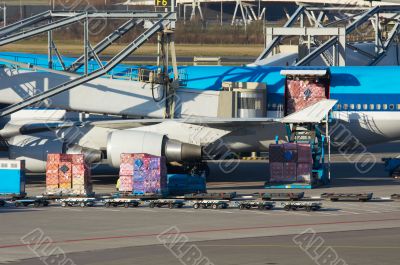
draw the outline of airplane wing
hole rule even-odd
[[[318,123],[322,121],[328,114],[329,112],[334,106],[337,102],[337,100],[326,99],[324,100],[318,101],[318,102],[306,108],[282,118],[280,122],[285,123]]]
[[[317,123],[322,121],[337,102],[337,100],[324,99],[302,110],[289,115],[283,118],[204,118],[196,117],[172,119],[130,119],[118,120],[100,121],[90,122],[89,124],[93,126],[116,129],[126,129],[152,125],[169,121],[173,122],[191,124],[215,127],[225,128],[242,126],[263,125],[277,123]]]
[[[101,121],[91,122],[90,125],[107,128],[118,129],[124,129],[133,128],[152,125],[168,121],[174,121],[172,122],[191,124],[199,125],[203,125],[221,127],[235,127],[239,125],[243,126],[248,125],[254,125],[267,124],[277,122],[281,119],[269,118],[204,118],[192,117],[190,118],[168,119],[129,119],[119,120]]]

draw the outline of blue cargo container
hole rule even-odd
[[[167,177],[167,184],[168,190],[170,195],[182,195],[190,193],[206,193],[206,181],[204,177],[200,176],[194,176],[187,174],[168,174]]]
[[[21,195],[25,194],[25,174],[24,161],[12,160],[7,160],[3,159],[5,160],[0,160],[0,195]]]

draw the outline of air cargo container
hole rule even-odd
[[[5,196],[12,196],[19,197],[25,195],[25,172],[24,161],[14,160],[10,160],[2,159],[0,162],[0,195]]]

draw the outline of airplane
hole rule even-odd
[[[277,135],[280,139],[286,139],[286,127],[280,120],[285,117],[286,77],[282,72],[296,70],[290,67],[248,66],[181,66],[179,71],[182,78],[180,87],[176,89],[173,117],[165,118],[165,102],[168,97],[162,87],[148,82],[121,79],[99,78],[48,99],[38,107],[24,110],[30,116],[14,114],[1,119],[0,137],[8,144],[8,154],[10,159],[25,159],[26,169],[31,172],[44,172],[47,153],[85,153],[95,163],[101,162],[115,168],[119,167],[121,153],[147,153],[166,156],[170,162],[177,161],[183,164],[192,165],[208,159],[234,157],[239,152],[267,151],[270,143],[274,143]],[[398,75],[399,67],[393,66],[366,67],[361,66],[329,67],[318,68],[312,67],[296,68],[310,74],[323,71],[325,77],[329,72],[329,84],[326,88],[327,99],[336,100],[331,113],[334,123],[331,127],[332,137],[337,144],[342,141],[354,148],[358,144],[363,146],[400,139],[400,131],[397,124],[400,119],[400,100]],[[71,78],[62,74],[11,68],[5,66],[0,69],[0,104],[13,104],[21,101],[27,94],[46,90]],[[266,86],[265,115],[256,117],[221,117],[220,112],[225,106],[226,101],[221,103],[222,87],[224,82],[255,82]],[[50,108],[85,113],[107,114],[108,120],[98,120],[66,119],[49,115],[40,115],[44,108]]]
[[[115,168],[119,167],[121,153],[146,153],[165,156],[169,162],[176,162],[184,167],[196,167],[198,163],[209,159],[230,158],[241,152],[267,151],[270,143],[287,136],[287,125],[283,122],[294,115],[299,123],[307,123],[315,113],[309,112],[309,108],[330,112],[334,123],[330,125],[334,144],[341,143],[354,149],[359,145],[366,145],[399,139],[400,133],[395,123],[399,119],[400,103],[396,76],[399,68],[395,66],[367,67],[358,66],[336,67],[310,67],[298,68],[266,66],[181,66],[160,79],[156,67],[139,67],[123,65],[116,66],[136,45],[131,45],[111,59],[112,75],[109,68],[93,71],[106,73],[103,77],[96,76],[74,87],[32,104],[26,102],[53,88],[73,83],[86,77],[75,73],[37,67],[47,55],[11,54],[14,59],[12,65],[2,58],[3,64],[0,68],[0,104],[7,106],[0,111],[0,142],[9,158],[26,160],[26,170],[33,172],[45,172],[47,153],[84,153],[91,163],[104,163]],[[324,80],[324,106],[318,103],[293,113],[288,113],[287,80],[297,75],[292,71],[304,71],[300,75],[313,76],[319,80]],[[245,86],[249,85],[258,87],[248,98],[244,92],[243,98],[234,97],[228,87],[234,84]],[[145,32],[152,32],[163,23],[168,24],[170,14],[164,14],[163,21],[151,25]],[[3,38],[3,43],[31,36],[14,34]],[[19,112],[7,115],[7,108],[14,108],[17,103]],[[37,65],[23,61],[32,56]],[[74,62],[73,58],[63,58],[64,63]],[[69,112],[83,113],[74,118]],[[307,91],[304,97],[309,97],[312,92]],[[169,85],[167,90],[163,85],[166,81]],[[38,18],[46,18],[47,13]]]

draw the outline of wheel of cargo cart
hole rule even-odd
[[[194,209],[199,209],[200,205],[198,203],[194,203],[193,206]]]
[[[44,201],[43,204],[44,208],[45,207],[49,206],[49,201]]]
[[[175,208],[174,207],[174,204],[173,203],[169,203],[168,207],[171,209]]]
[[[112,206],[114,207],[118,207],[118,203],[113,203]]]
[[[24,206],[26,207],[30,205],[29,204],[28,202],[24,202],[23,205]]]
[[[285,205],[284,208],[285,211],[290,211],[291,210],[291,206],[289,205]]]
[[[178,208],[182,208],[183,206],[183,204],[178,204],[177,206]]]
[[[162,204],[161,203],[158,203],[157,202],[156,207],[161,208],[162,206]]]
[[[86,207],[86,203],[85,202],[81,202],[79,205],[81,206],[79,207],[83,207],[81,208]]]
[[[36,207],[36,208],[41,206],[41,203],[39,201],[35,201],[34,203],[34,207]]]
[[[155,205],[152,201],[149,205],[150,208],[154,208],[155,206]]]
[[[66,207],[67,205],[68,204],[64,201],[62,201],[61,204],[62,207]]]
[[[207,204],[203,204],[202,207],[203,209],[207,209],[208,207],[208,205]]]
[[[110,202],[107,202],[103,205],[107,208],[109,208],[111,206]]]
[[[307,206],[305,207],[307,212],[309,212],[313,210],[314,209],[310,206]]]
[[[272,206],[270,206],[268,205],[263,208],[266,210],[270,210],[274,207]]]
[[[0,201],[0,207],[4,207],[5,205],[5,201]]]
[[[246,209],[250,209],[251,207],[251,205],[246,205]]]
[[[131,205],[127,202],[125,202],[124,205],[125,208],[129,208],[130,206]]]
[[[20,207],[21,205],[21,203],[17,202],[15,202],[15,207]]]
[[[331,198],[330,200],[334,202],[338,201],[340,199],[336,198]]]
[[[212,204],[212,209],[218,209],[218,205],[216,204]]]
[[[223,204],[221,208],[224,209],[228,208],[228,205],[224,204]]]
[[[239,206],[240,211],[241,210],[245,209],[245,205],[241,204]]]

